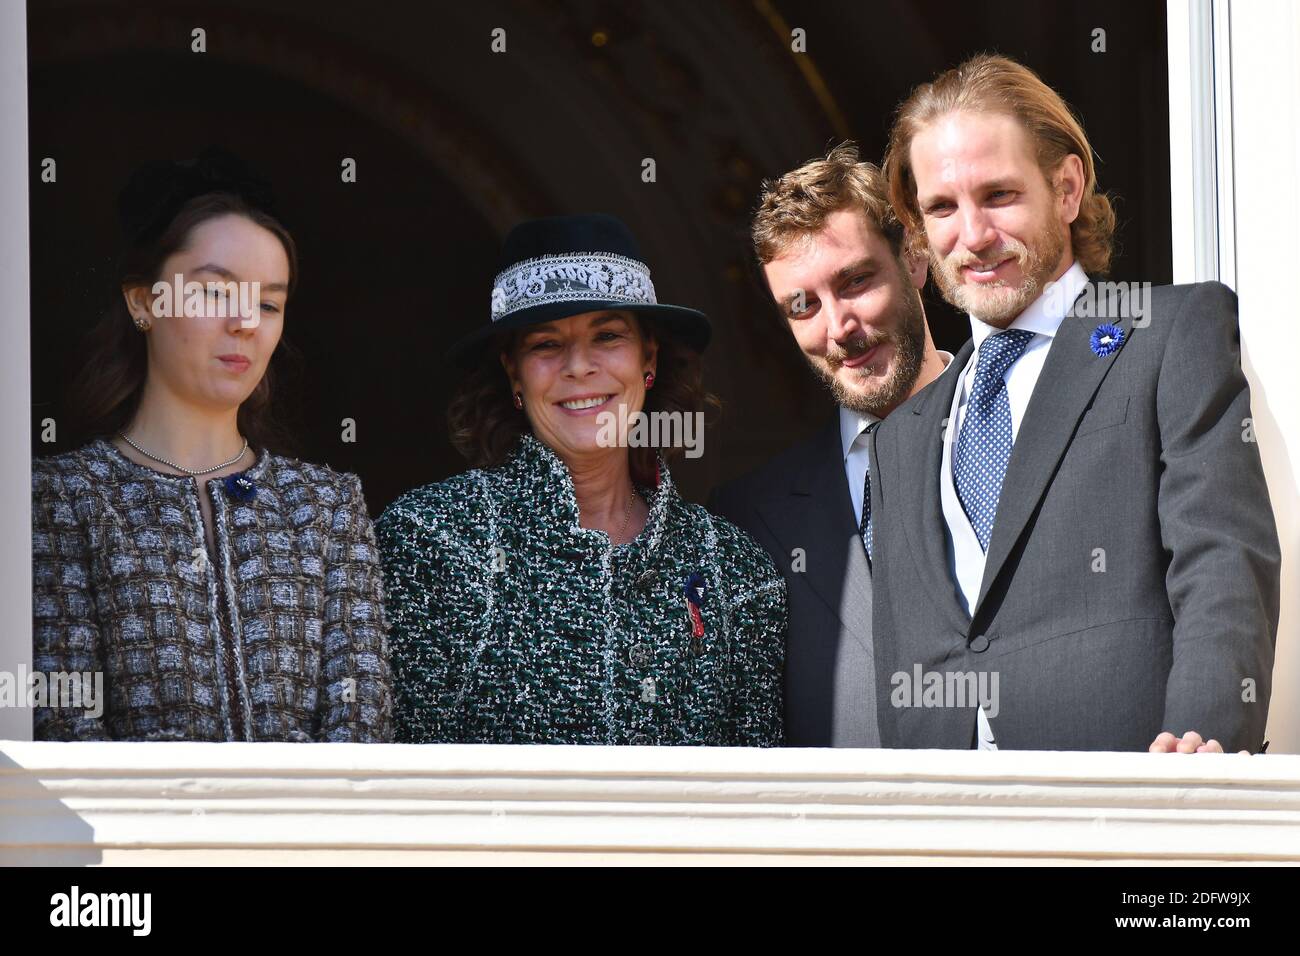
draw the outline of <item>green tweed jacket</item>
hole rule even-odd
[[[738,528],[681,499],[661,458],[659,487],[639,489],[651,506],[645,528],[633,542],[612,548],[605,532],[581,528],[574,488],[567,467],[544,443],[526,434],[501,467],[472,471],[407,492],[389,507],[375,525],[383,563],[394,682],[395,740],[411,742],[649,744],[777,746],[782,738],[782,676],[787,618],[785,583],[765,552]]]

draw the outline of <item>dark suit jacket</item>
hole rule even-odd
[[[1081,297],[1055,337],[1017,434],[1005,477],[973,620],[958,601],[939,492],[941,442],[955,387],[973,347],[968,342],[945,375],[892,413],[874,432],[873,499],[877,668],[883,743],[887,746],[968,748],[973,738],[976,711],[969,707],[896,706],[890,699],[899,672],[981,672],[998,675],[999,714],[991,723],[1000,749],[1145,750],[1159,733],[1195,731],[1230,750],[1259,748],[1265,729],[1279,607],[1279,546],[1257,446],[1246,440],[1250,390],[1240,368],[1235,294],[1219,283],[1153,288],[1140,323],[1084,317]],[[1114,321],[1126,331],[1122,348],[1104,358],[1092,353],[1089,336],[1102,321]]]
[[[752,535],[769,553],[786,580],[789,615],[784,677],[785,741],[786,746],[828,747],[835,746],[874,747],[879,745],[871,624],[872,592],[870,571],[858,531],[846,478],[837,416],[824,428],[750,474],[715,489],[708,507]]]

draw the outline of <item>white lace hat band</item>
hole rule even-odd
[[[496,276],[491,296],[491,320],[497,322],[521,310],[556,303],[596,301],[625,303],[631,305],[657,305],[655,292],[648,267],[640,261],[612,253],[595,252],[542,256],[516,263]]]

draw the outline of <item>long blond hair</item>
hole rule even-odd
[[[1084,185],[1078,215],[1070,227],[1073,256],[1089,274],[1106,274],[1112,254],[1116,219],[1110,196],[1098,190],[1092,149],[1081,124],[1061,97],[1028,68],[1002,55],[979,54],[913,90],[898,109],[890,135],[884,166],[891,202],[907,233],[911,251],[924,252],[925,237],[910,160],[910,147],[916,134],[941,117],[957,111],[1004,114],[1015,118],[1031,138],[1040,168],[1047,179],[1068,154],[1079,156],[1084,172]]]

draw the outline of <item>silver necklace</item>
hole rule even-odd
[[[216,471],[234,464],[240,460],[248,449],[249,444],[246,438],[239,454],[227,461],[205,469],[196,470],[190,469],[163,458],[154,455],[144,449],[132,440],[123,432],[118,432],[119,436],[138,452],[154,461],[161,463],[192,476],[199,476]]]

